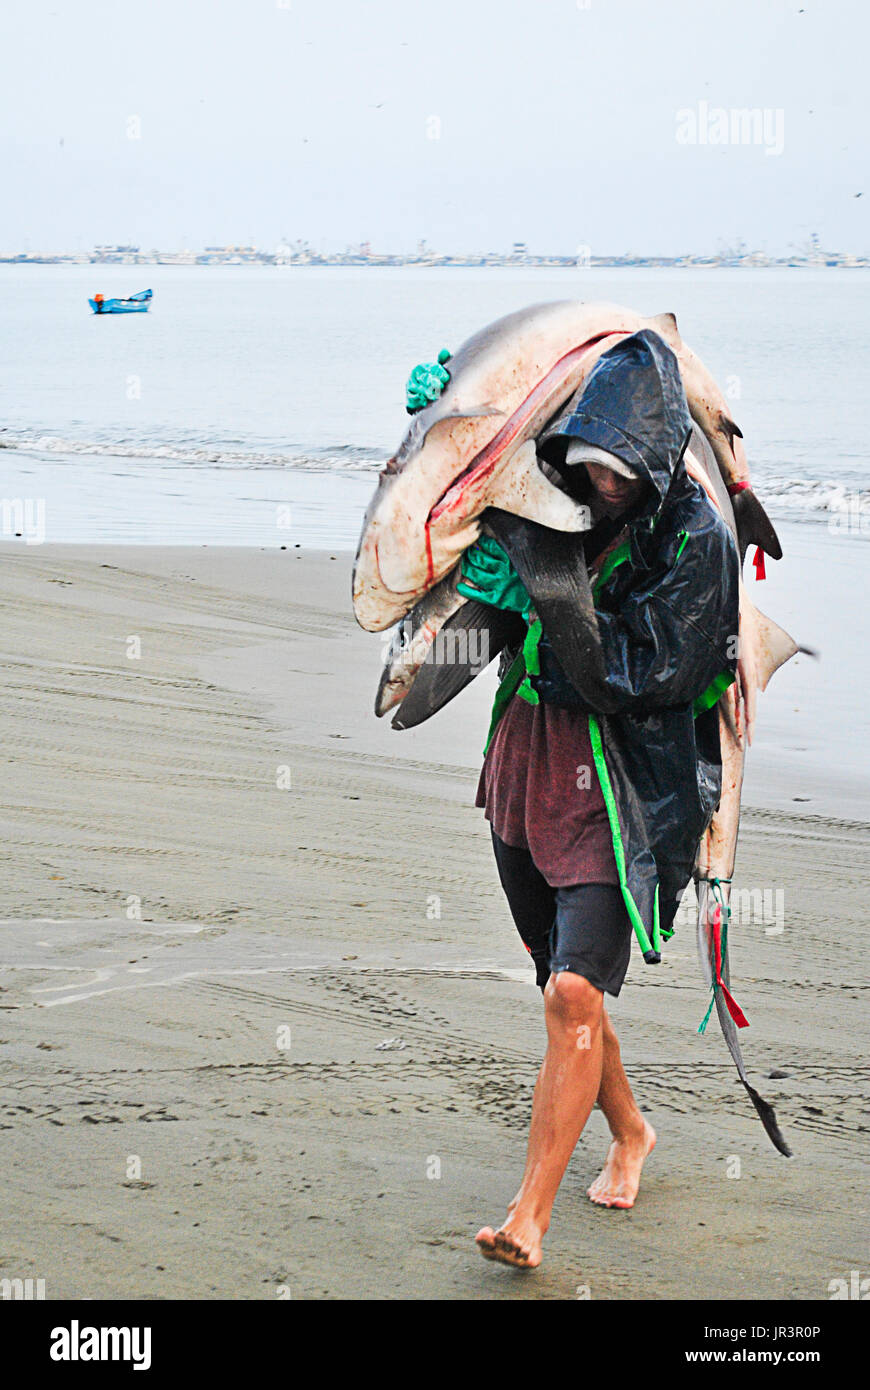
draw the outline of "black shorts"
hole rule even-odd
[[[569,971],[583,976],[597,989],[618,997],[628,968],[633,929],[618,885],[593,883],[553,888],[540,873],[527,850],[506,845],[492,830],[492,838],[499,875],[516,927],[535,963],[537,984],[543,989],[551,973]]]

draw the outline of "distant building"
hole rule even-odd
[[[89,257],[90,263],[108,263],[123,264],[135,263],[141,259],[139,247],[130,245],[103,245],[95,247]]]

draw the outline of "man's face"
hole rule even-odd
[[[584,465],[593,488],[599,499],[610,508],[624,510],[638,501],[646,485],[642,478],[625,478],[600,463],[587,460]]]

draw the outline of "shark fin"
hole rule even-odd
[[[742,431],[736,423],[722,412],[720,415],[719,427],[728,439],[729,443],[733,450],[733,439],[736,437],[742,439],[744,438]]]
[[[680,335],[675,314],[671,312],[665,312],[652,317],[649,321],[664,339],[672,344],[680,342]]]
[[[391,728],[399,730],[415,727],[436,713],[470,683],[502,649],[509,640],[521,640],[525,628],[518,614],[471,599],[448,618],[439,631],[437,644],[433,644],[391,722]]]
[[[751,616],[757,632],[757,656],[756,671],[759,688],[764,691],[774,673],[801,649],[791,636],[747,600],[744,602],[753,610]]]
[[[485,492],[485,503],[507,512],[529,519],[557,531],[575,532],[588,530],[591,525],[591,517],[588,507],[576,502],[547,479],[538,464],[534,440],[529,440],[511,454],[507,467],[500,469]]]
[[[745,487],[731,496],[737,530],[741,560],[750,544],[756,544],[772,558],[777,560],[782,558],[782,549],[775,531],[762,505],[750,487]]]

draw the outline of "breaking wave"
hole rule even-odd
[[[756,490],[765,508],[772,513],[786,514],[790,516],[802,514],[835,517],[867,518],[866,528],[870,530],[870,491],[855,486],[843,481],[818,479],[772,478],[759,474]]]
[[[390,451],[350,443],[302,449],[250,448],[235,440],[204,443],[201,438],[175,439],[169,442],[107,439],[76,439],[43,432],[0,429],[0,449],[53,457],[105,457],[188,467],[266,470],[296,469],[314,472],[377,473]],[[842,479],[807,478],[779,475],[762,467],[756,470],[755,487],[762,503],[772,515],[812,519],[840,517],[859,521],[861,532],[870,528],[870,492]]]
[[[376,472],[383,466],[389,451],[348,444],[293,450],[251,449],[222,443],[211,446],[198,441],[166,443],[114,440],[107,441],[72,439],[45,433],[4,430],[0,432],[0,448],[35,455],[107,457],[185,465],[193,467],[267,469],[293,468],[320,471]]]

